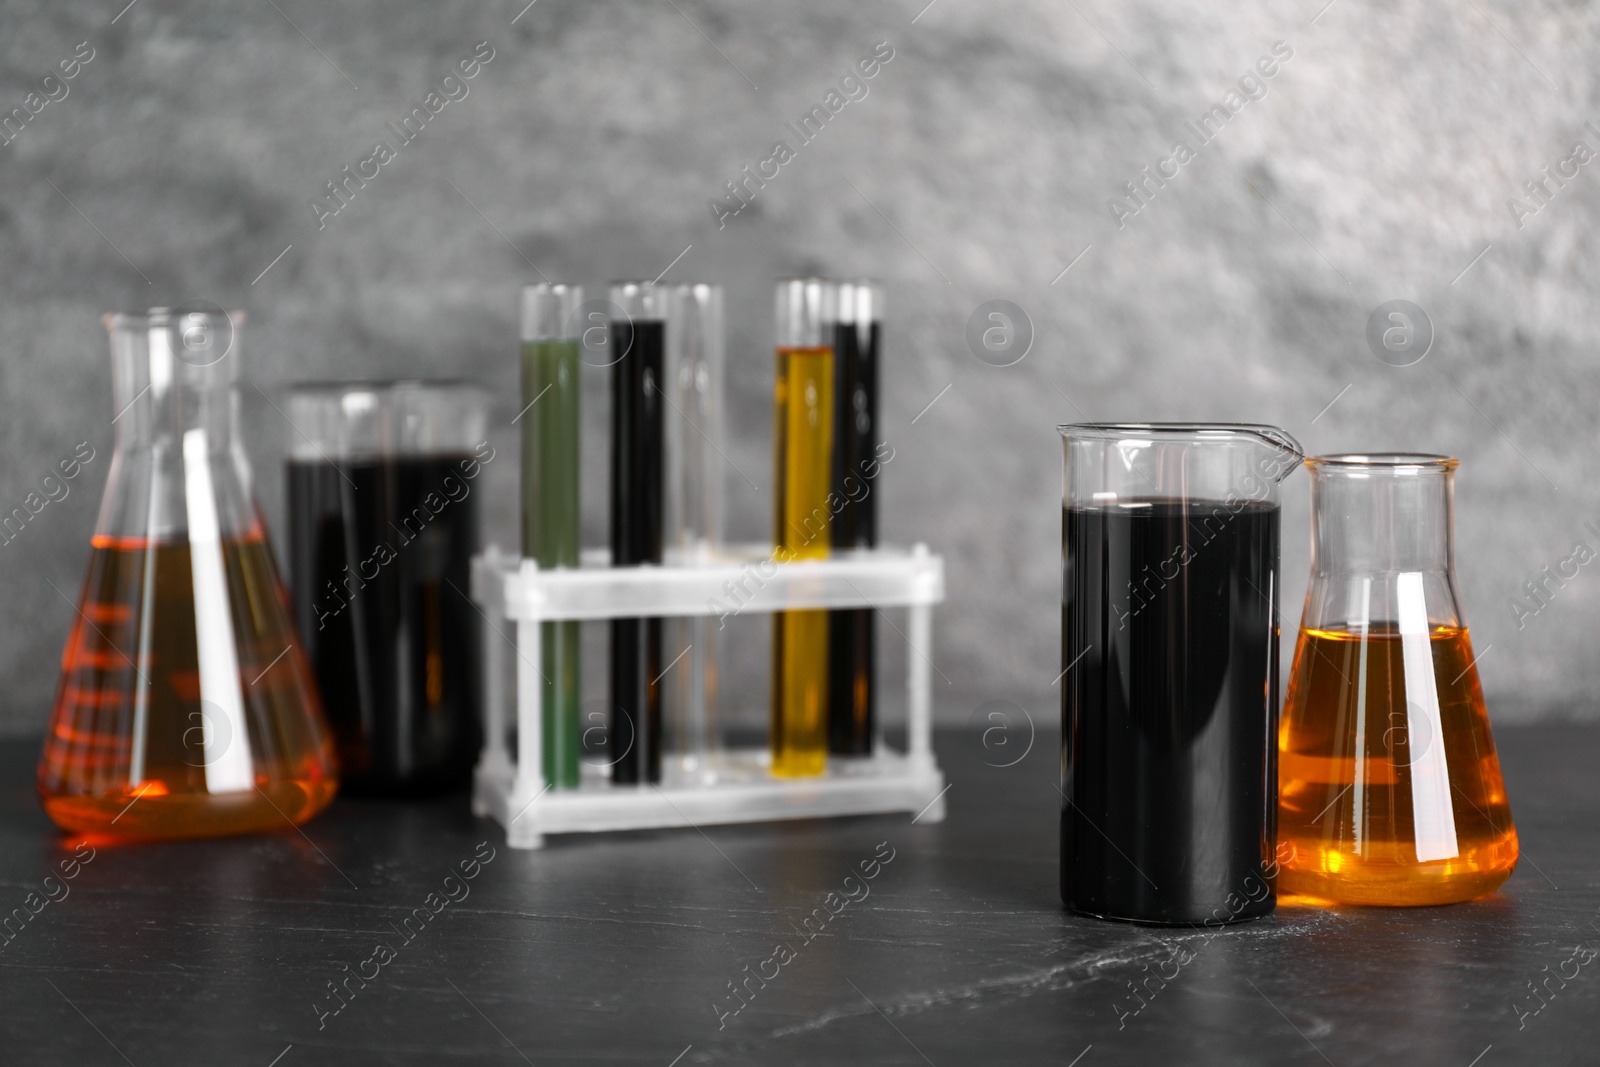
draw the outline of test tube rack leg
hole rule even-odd
[[[903,812],[922,822],[939,822],[945,814],[945,781],[932,753],[931,660],[932,608],[944,599],[943,560],[920,543],[911,549],[874,548],[827,560],[777,563],[768,549],[751,546],[714,561],[611,569],[600,554],[585,553],[586,567],[541,571],[533,561],[509,556],[492,546],[473,560],[472,594],[490,624],[483,638],[486,742],[474,778],[473,811],[501,823],[512,848],[541,848],[545,835]],[[542,771],[540,623],[551,621],[667,616],[715,616],[736,608],[739,614],[811,609],[904,607],[908,610],[907,749],[902,753],[879,744],[872,758],[830,761],[825,776],[796,779],[773,778],[766,748],[726,750],[717,779],[665,776],[661,784],[620,787],[587,776],[578,790],[550,791]],[[506,654],[515,654],[516,752],[507,740]]]

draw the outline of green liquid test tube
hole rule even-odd
[[[542,569],[578,566],[580,546],[580,309],[583,299],[581,286],[541,283],[524,287],[522,297],[521,400],[522,454],[522,552]],[[572,789],[579,787],[581,738],[580,623],[574,620],[541,623],[542,721],[543,774],[553,790]]]

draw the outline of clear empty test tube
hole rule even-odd
[[[613,364],[610,510],[612,562],[615,567],[663,562],[665,341],[670,290],[648,282],[618,282],[611,286],[610,358]],[[661,781],[661,702],[663,623],[662,618],[611,620],[611,713],[607,731],[612,782],[615,786]]]
[[[832,481],[835,293],[835,284],[821,279],[787,279],[778,283],[776,295],[777,332],[774,431],[775,489],[774,556],[781,561],[828,558],[830,551],[830,486]],[[771,709],[772,774],[783,778],[823,775],[828,754],[827,705],[828,611],[822,610],[780,612],[774,616]]]
[[[667,507],[668,546],[677,562],[689,564],[713,559],[723,540],[723,455],[724,295],[721,285],[689,284],[673,287],[669,300],[666,346],[669,410],[665,411],[668,476]],[[668,719],[675,729],[674,747],[680,770],[692,781],[711,782],[717,777],[720,737],[717,719],[717,620],[705,616],[668,620],[666,632]]]
[[[521,307],[521,522],[523,556],[535,560],[540,568],[578,567],[580,546],[580,354],[578,310],[584,299],[581,286],[542,283],[523,287]],[[575,789],[579,786],[581,738],[580,622],[560,621],[541,624],[541,671],[543,689],[543,774],[552,789]]]
[[[832,472],[833,511],[830,542],[835,551],[867,550],[877,545],[877,484],[880,435],[878,425],[879,357],[884,297],[881,285],[868,279],[837,282],[837,318],[832,333],[835,356],[834,437]],[[863,757],[872,755],[876,725],[875,707],[874,612],[871,608],[830,611],[828,623],[828,712],[829,750],[834,756]]]

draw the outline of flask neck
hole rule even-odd
[[[1410,464],[1334,464],[1320,460],[1307,461],[1312,475],[1312,570],[1316,577],[1434,573],[1453,578],[1453,489],[1454,461]]]
[[[106,315],[104,321],[110,336],[116,439],[96,529],[97,539],[144,544],[186,541],[199,548],[220,542],[261,536],[261,526],[252,500],[250,469],[235,434],[237,395],[234,385],[239,358],[235,332],[243,317],[237,313],[158,308],[145,312]]]
[[[230,448],[237,419],[237,394],[234,386],[238,368],[237,314],[155,309],[148,312],[104,316],[110,339],[113,381],[115,447],[120,452],[146,449],[162,443],[181,449],[185,440],[203,439],[208,451]]]

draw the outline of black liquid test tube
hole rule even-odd
[[[883,301],[882,285],[862,280],[838,282],[838,321],[834,329],[835,367],[835,406],[832,490],[839,507],[831,526],[831,545],[836,550],[871,548],[877,544],[877,515],[879,350]],[[830,753],[837,756],[869,756],[872,751],[875,729],[874,611],[868,608],[830,611],[828,626],[828,716]]]
[[[611,482],[611,542],[613,566],[659,564],[663,559],[664,415],[663,385],[667,292],[648,282],[616,283],[611,288],[610,358],[613,362]],[[661,781],[661,728],[662,620],[631,618],[611,621],[611,715],[608,732],[612,778],[614,785]]]

